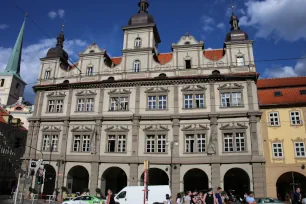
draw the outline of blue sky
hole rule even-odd
[[[35,0],[2,0],[0,11],[0,70],[4,69],[8,59],[10,51],[14,44],[23,20],[23,15],[16,5],[29,13],[29,17],[26,26],[22,67],[22,76],[29,85],[26,90],[26,99],[32,101],[34,95],[31,89],[37,78],[39,67],[39,57],[43,57],[49,48],[55,45],[54,39],[61,29],[61,24],[65,22],[66,49],[73,60],[77,62],[77,53],[83,51],[88,44],[95,42],[102,48],[106,48],[110,56],[121,56],[123,33],[121,27],[127,25],[129,18],[138,11],[138,0],[118,0],[114,1],[98,0],[85,1],[81,0],[68,1],[56,0],[49,1]],[[306,56],[306,0],[233,0],[235,12],[240,19],[241,29],[248,32],[250,39],[254,40],[254,50],[255,60],[276,59]],[[150,5],[149,12],[154,16],[162,41],[159,47],[159,52],[170,52],[171,44],[178,41],[181,36],[188,32],[198,40],[204,40],[205,48],[222,48],[226,34],[230,30],[229,20],[231,12],[230,5],[230,0],[149,0]],[[282,77],[302,75],[306,75],[306,59],[297,60],[257,62],[257,71],[261,73],[261,77]],[[44,31],[38,29],[32,20]]]

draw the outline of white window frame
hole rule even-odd
[[[246,142],[247,142],[246,138],[246,134],[245,131],[232,131],[234,132],[229,131],[225,131],[222,133],[223,139],[223,152],[226,153],[237,153],[246,152],[247,150],[247,146]]]
[[[88,66],[86,70],[86,75],[88,76],[92,76],[93,74],[93,66]]]
[[[166,135],[164,134],[157,134],[157,139],[156,137],[157,143],[157,153],[166,153],[167,144],[166,143]]]
[[[137,37],[135,40],[134,47],[137,48],[141,48],[142,42],[142,41],[140,37]]]
[[[240,55],[236,57],[237,62],[237,66],[245,66],[245,63],[244,56]]]
[[[207,149],[206,133],[184,133],[185,138],[184,143],[184,153],[190,153],[194,154],[199,153],[206,153]],[[191,142],[192,140],[193,142],[193,143]]]
[[[301,125],[302,123],[300,111],[290,111],[290,119],[291,125]]]
[[[152,134],[148,134],[147,136],[146,134],[146,144],[145,149],[146,147],[146,153],[155,153],[156,144],[155,143],[155,137],[154,133],[152,136]]]
[[[41,150],[44,151],[49,152],[52,150],[49,148],[53,147],[52,152],[56,152],[58,151],[59,139],[59,134],[51,133],[44,133],[42,139],[43,137],[42,141],[42,145]]]
[[[118,133],[109,133],[107,137],[107,153],[125,153],[127,150],[127,136],[126,134]],[[110,151],[109,141],[114,141],[115,143],[115,147],[114,151]]]
[[[45,72],[44,79],[48,80],[49,78],[50,80],[51,72],[50,70],[46,70]]]
[[[110,99],[110,106],[109,111],[129,111],[129,96],[111,96]]]
[[[167,134],[163,132],[157,132],[155,133],[150,133],[146,134],[145,147],[145,152],[148,153],[158,153],[160,154],[167,153]]]
[[[274,127],[280,126],[280,121],[279,112],[269,112],[268,115],[269,122],[269,126],[276,126]]]
[[[184,109],[198,109],[205,108],[205,94],[203,93],[197,93],[193,94],[191,93],[188,93],[184,94]],[[199,102],[199,107],[197,104],[197,101],[201,101]],[[202,103],[200,103],[201,102],[202,100]]]
[[[168,95],[166,94],[160,94],[156,95],[148,94],[147,97],[147,109],[150,110],[167,110],[168,104]]]
[[[136,73],[140,72],[141,66],[140,60],[135,60],[133,63],[133,71]]]
[[[273,158],[284,158],[283,144],[280,142],[273,142],[272,145],[272,152]]]
[[[73,136],[72,152],[80,152],[89,153],[91,150],[91,140],[92,134],[88,132],[89,133],[75,133]]]
[[[305,146],[305,142],[294,142],[294,144],[295,156],[299,158],[302,157],[306,157]]]
[[[231,91],[227,92],[225,91],[220,93],[221,99],[221,107],[224,108],[238,107],[242,107],[243,105],[243,96],[242,91]],[[240,98],[236,96],[240,95]]]
[[[94,97],[80,97],[78,98],[77,99],[77,112],[93,112],[94,110],[95,101]]]

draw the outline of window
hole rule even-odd
[[[93,74],[93,68],[94,67],[91,66],[87,67],[86,74],[88,76],[92,76]]]
[[[300,95],[306,95],[306,90],[300,90]]]
[[[185,137],[185,152],[188,153],[202,153],[206,152],[206,135],[204,134],[186,134]]]
[[[1,79],[0,83],[0,87],[3,87],[5,82],[5,79]]]
[[[153,135],[147,135],[146,138],[146,152],[149,153],[156,153],[154,152],[161,153],[165,153],[166,151],[166,135],[164,134],[157,134]],[[155,145],[156,144],[158,145]]]
[[[77,101],[77,111],[80,112],[93,112],[94,110],[94,98],[79,98]]]
[[[204,108],[204,94],[185,94],[184,97],[184,108],[188,109],[197,108]]]
[[[241,152],[245,151],[246,144],[245,143],[245,138],[244,133],[238,132],[234,132],[236,133],[225,133],[223,134],[224,152]]]
[[[185,65],[186,69],[191,69],[191,60],[185,60]]]
[[[294,143],[295,149],[295,153],[296,157],[305,157],[305,143],[303,142],[296,142]]]
[[[242,106],[242,93],[240,92],[223,92],[225,93],[221,93],[221,107],[237,107]]]
[[[140,61],[139,60],[135,60],[134,63],[133,68],[134,66],[134,72],[140,72]]]
[[[90,135],[86,134],[82,135],[76,134],[75,136],[74,134],[73,145],[73,151],[76,152],[89,152],[90,150]]]
[[[279,97],[283,96],[282,92],[281,91],[278,91],[274,92],[274,94],[275,97]]]
[[[245,66],[244,57],[242,56],[237,56],[237,66]]]
[[[283,156],[283,148],[282,143],[272,143],[272,145],[273,157],[278,158],[282,158]]]
[[[300,113],[299,111],[291,111],[290,113],[290,117],[291,125],[299,125],[301,124]]]
[[[135,39],[135,48],[140,48],[141,46],[141,39],[139,37]]]
[[[51,71],[49,70],[48,69],[45,73],[44,79],[49,79],[50,77]]]
[[[108,138],[108,143],[107,141],[108,146],[107,148],[107,152],[126,152],[126,135],[109,135]]]
[[[60,113],[58,112],[63,112],[63,100],[61,99],[57,100],[49,100],[48,103],[48,112],[53,113],[53,112]]]
[[[151,110],[163,110],[167,109],[167,95],[159,95],[157,96],[148,96],[148,109]]]
[[[110,111],[125,111],[129,110],[129,101],[128,97],[111,97],[110,100]]]
[[[20,88],[19,87],[19,83],[16,84],[16,89]]]
[[[58,144],[59,136],[56,134],[44,134],[43,137],[42,147],[42,151],[51,151],[53,152],[58,150]]]
[[[270,113],[269,114],[269,125],[272,126],[278,126],[280,125],[279,121],[279,117],[278,112],[272,112]]]

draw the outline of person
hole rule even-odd
[[[216,192],[215,196],[217,200],[218,204],[222,204],[223,203],[222,200],[221,191],[222,193],[222,188],[220,187],[217,188],[217,194]]]
[[[211,188],[209,188],[207,193],[205,194],[203,199],[204,199],[205,204],[217,204],[217,201],[215,196],[213,192],[213,189]]]
[[[187,204],[191,204],[191,195],[192,195],[191,191],[187,191],[186,196],[184,198],[184,203]]]
[[[246,198],[246,203],[251,204],[256,204],[256,202],[254,196],[254,192],[253,194],[252,190]]]
[[[106,204],[115,204],[114,196],[111,190],[109,189],[108,188],[107,195],[108,193],[107,200]]]
[[[197,202],[197,204],[204,204],[204,196],[202,192],[200,192],[199,195]]]
[[[293,195],[293,202],[291,203],[296,204],[301,204],[302,202],[302,197],[300,191],[301,191],[300,188],[296,188],[296,189]]]
[[[171,204],[171,199],[169,195],[170,194],[166,194],[166,201],[165,199],[164,204]]]
[[[306,204],[306,193],[304,193],[302,201],[302,204]]]
[[[179,193],[177,193],[176,200],[176,204],[182,204],[181,194]]]

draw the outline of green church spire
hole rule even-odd
[[[8,73],[15,74],[19,76],[20,76],[20,66],[21,62],[22,48],[24,32],[26,20],[27,14],[26,14],[20,31],[14,47],[5,70],[4,73]]]

